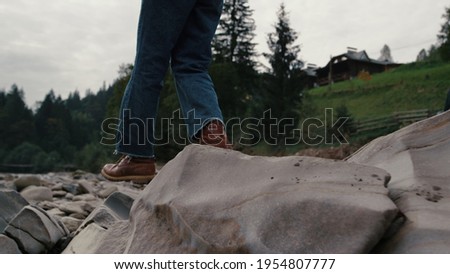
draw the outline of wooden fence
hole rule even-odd
[[[437,113],[435,111],[431,111],[427,109],[420,109],[422,110],[403,111],[395,112],[391,115],[377,118],[359,121],[355,123],[355,127],[356,133],[362,133],[366,132],[379,130],[384,129],[397,129],[405,126],[422,120],[430,117]]]

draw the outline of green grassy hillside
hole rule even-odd
[[[323,114],[323,108],[337,108],[340,106],[345,105],[354,119],[361,120],[379,117],[389,115],[397,111],[402,111],[422,109],[426,109],[436,111],[443,109],[447,92],[450,88],[450,63],[414,63],[404,65],[396,69],[383,73],[372,75],[371,80],[365,81],[358,79],[337,83],[332,86],[331,89],[327,86],[314,89],[308,91],[308,102],[314,106],[317,115]]]
[[[367,120],[392,116],[393,112],[428,109],[431,113],[443,110],[448,90],[450,89],[450,63],[432,63],[414,63],[404,65],[394,70],[378,74],[372,75],[370,80],[355,79],[334,84],[331,89],[327,86],[314,89],[307,91],[305,98],[302,118],[316,117],[323,120],[325,113],[325,108],[333,108],[336,116],[344,105],[348,113],[344,116],[350,115],[354,122],[363,122]],[[274,148],[262,142],[256,146],[245,149],[245,153],[261,155],[290,155],[296,153],[304,155],[333,158],[329,155],[342,152],[343,157],[350,155],[354,149],[360,147],[374,138],[391,133],[404,125],[383,127],[383,120],[381,120],[382,127],[362,132],[353,132],[346,135],[350,146],[339,147],[339,143],[327,144],[323,143],[313,146],[302,143],[292,146],[288,146],[281,153]],[[312,136],[325,136],[324,128],[313,128]]]

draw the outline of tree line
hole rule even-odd
[[[273,31],[267,35],[268,52],[263,54],[271,67],[262,70],[257,60],[260,55],[255,49],[255,22],[252,17],[253,13],[247,0],[225,0],[223,12],[212,46],[213,60],[210,70],[225,120],[249,117],[262,118],[250,139],[257,142],[263,135],[270,134],[275,141],[273,153],[281,153],[285,148],[286,140],[303,119],[315,111],[313,106],[307,103],[308,78],[302,68],[304,64],[299,58],[300,49],[297,32],[290,26],[289,15],[283,3],[277,12]],[[28,108],[24,101],[25,92],[14,85],[8,91],[0,90],[0,170],[9,171],[45,172],[59,170],[82,169],[97,173],[103,164],[110,161],[115,157],[113,143],[109,144],[100,142],[112,127],[103,122],[109,118],[117,117],[122,96],[132,71],[132,65],[126,64],[120,66],[117,79],[108,87],[104,86],[96,92],[88,92],[82,99],[78,91],[73,92],[64,100],[51,90],[40,103],[35,111]],[[156,153],[160,160],[165,161],[170,159],[184,147],[175,138],[186,134],[182,127],[176,126],[182,123],[182,118],[174,114],[179,107],[174,84],[169,70],[161,93],[159,119],[172,119],[172,127],[156,127],[156,134],[160,136],[173,135],[164,146],[156,146]],[[448,60],[449,36],[449,25],[447,21],[439,35],[438,51],[442,52],[442,59]],[[239,130],[227,129],[233,132],[232,138],[239,139],[245,133]],[[283,125],[271,123],[273,119],[290,122]],[[450,22],[450,9],[447,7],[445,18]],[[270,120],[263,114],[270,110]],[[283,130],[274,130],[273,127],[282,127]],[[236,149],[241,149],[237,143]]]

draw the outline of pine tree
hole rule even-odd
[[[234,118],[247,116],[249,107],[252,103],[256,90],[258,74],[256,70],[257,64],[256,60],[257,54],[255,48],[256,45],[253,41],[255,34],[255,23],[252,17],[253,11],[249,5],[248,0],[224,0],[224,4],[222,16],[216,34],[212,43],[213,53],[213,64],[210,71],[212,76],[225,120]]]
[[[256,55],[255,46],[256,44],[252,42],[255,36],[254,30],[256,29],[254,20],[252,19],[253,11],[250,7],[247,0],[225,0],[221,19],[215,36],[212,45],[214,53],[214,60],[218,63],[235,63],[247,67],[254,68],[256,64],[255,59]]]
[[[450,7],[445,8],[445,12],[442,17],[446,20],[445,21],[441,26],[441,30],[439,34],[438,33],[438,38],[440,45],[439,51],[443,60],[446,61],[450,61]]]
[[[72,119],[70,111],[66,107],[65,103],[60,96],[55,96],[54,92],[52,89],[45,97],[45,98],[38,109],[35,116],[35,122],[37,137],[37,142],[39,146],[47,152],[55,151],[61,154],[62,157],[66,160],[71,160],[73,147],[71,146],[72,126]]]
[[[427,53],[428,52],[424,49],[422,49],[418,54],[416,58],[416,62],[422,62],[426,60],[428,56]]]
[[[379,61],[386,62],[390,62],[390,63],[394,62],[393,57],[392,59],[391,51],[389,46],[385,44],[381,50],[380,53],[380,57],[378,59]]]
[[[67,107],[70,111],[76,111],[80,110],[82,105],[81,102],[81,98],[78,91],[74,91],[74,92],[69,94],[68,98],[65,102],[65,103]]]
[[[275,77],[287,79],[289,78],[303,66],[303,62],[297,59],[300,51],[300,46],[294,44],[298,37],[296,31],[290,27],[290,22],[285,7],[284,3],[282,3],[278,12],[278,20],[275,26],[275,32],[268,35],[268,45],[271,52],[272,53],[263,55],[268,58],[272,69],[272,73]]]
[[[290,132],[296,125],[299,115],[298,110],[301,104],[302,92],[304,84],[301,70],[303,63],[298,57],[300,50],[300,46],[295,44],[298,37],[296,31],[290,27],[290,23],[286,9],[284,4],[282,3],[277,14],[277,21],[275,25],[275,32],[269,33],[267,42],[270,52],[263,55],[269,60],[271,68],[266,78],[267,93],[265,97],[265,105],[271,109],[272,115],[279,120],[285,118],[292,118],[295,122],[293,126],[284,128],[286,131],[282,134],[278,129],[278,145],[285,136],[290,134]]]
[[[26,105],[24,99],[24,91],[16,86],[18,85],[13,85],[8,93],[1,92],[0,99],[0,147],[4,147],[10,149],[24,142],[32,140],[34,136],[33,113]]]
[[[118,71],[119,76],[114,82],[112,86],[113,94],[109,99],[107,103],[106,114],[105,118],[118,117],[121,101],[127,85],[130,79],[133,68],[133,64],[121,64]]]

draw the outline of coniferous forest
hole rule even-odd
[[[253,117],[260,119],[259,128],[250,133],[228,128],[234,140],[240,139],[251,144],[256,144],[263,139],[261,135],[268,135],[274,139],[273,154],[282,155],[285,150],[285,140],[295,129],[302,119],[315,113],[314,105],[307,103],[309,82],[303,63],[299,58],[301,37],[290,25],[288,12],[283,4],[274,16],[274,29],[267,35],[268,53],[256,53],[254,40],[256,27],[252,15],[252,10],[247,0],[229,0],[224,3],[223,15],[212,44],[213,56],[210,72],[213,79],[225,120],[242,119]],[[111,85],[102,87],[97,92],[88,92],[83,96],[77,91],[72,92],[65,100],[51,91],[39,102],[37,108],[32,110],[25,103],[26,91],[14,85],[8,90],[0,90],[0,171],[41,173],[45,172],[81,169],[97,173],[103,164],[115,160],[113,142],[114,122],[118,115],[121,99],[132,70],[132,64],[123,64],[118,69],[118,75]],[[168,71],[161,94],[158,121],[163,120],[170,121],[170,127],[156,125],[156,134],[160,143],[165,145],[156,146],[156,153],[159,161],[167,161],[174,157],[185,145],[180,141],[185,134],[183,127],[178,127],[182,119],[178,114],[179,105],[170,71]],[[449,59],[449,25],[447,21],[438,36],[439,42],[427,58],[437,58],[446,63]],[[294,123],[282,125],[283,130],[270,131],[272,125],[271,119],[283,120],[289,117]],[[269,67],[264,67],[258,61],[261,57],[268,61]],[[445,15],[448,22],[450,18],[450,10],[447,7]],[[271,110],[269,119],[263,114]],[[235,149],[242,149],[242,145],[236,144]]]

